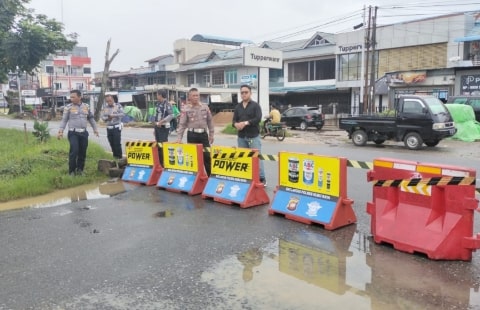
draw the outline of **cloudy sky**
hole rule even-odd
[[[232,38],[247,39],[257,43],[268,40],[288,41],[312,36],[315,31],[334,32],[348,31],[363,21],[363,6],[378,6],[378,24],[386,24],[406,20],[419,19],[434,15],[441,15],[456,12],[480,9],[480,0],[475,1],[427,0],[420,1],[380,0],[363,3],[359,0],[318,1],[308,0],[245,0],[241,1],[221,0],[174,1],[148,0],[81,0],[31,0],[28,6],[34,10],[64,23],[66,33],[79,33],[79,45],[88,47],[94,72],[102,71],[107,40],[111,38],[111,54],[118,48],[120,52],[113,62],[111,69],[120,71],[146,65],[145,61],[160,55],[172,53],[174,40],[182,38],[190,39],[195,34],[213,35]]]

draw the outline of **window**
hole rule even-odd
[[[308,67],[309,63],[307,62],[300,62],[296,63],[289,63],[288,66],[289,73],[288,74],[288,82],[307,81],[308,79]]]
[[[422,114],[423,109],[423,105],[417,100],[410,100],[406,99],[405,101],[404,99],[403,109],[403,113],[420,114]]]
[[[471,99],[470,102],[470,104],[475,110],[480,109],[480,99]]]
[[[188,74],[187,77],[187,84],[189,88],[192,84],[195,84],[195,77],[194,73],[190,73],[192,74]]]
[[[215,85],[223,85],[224,83],[224,71],[222,70],[216,70],[212,71],[212,84]]]
[[[75,86],[76,84],[76,89],[82,90],[83,88],[83,83],[76,83]]]
[[[339,56],[339,72],[338,77],[339,81],[353,81],[361,79],[361,67],[362,63],[361,58],[361,53],[355,53],[351,54],[345,54]]]
[[[45,69],[46,73],[53,74],[54,72],[54,67],[52,66],[46,66]]]
[[[204,85],[208,85],[210,82],[210,72],[208,71],[206,71],[202,73],[202,84]]]
[[[315,80],[320,80],[335,79],[335,59],[326,59],[324,60],[319,60],[315,61]]]
[[[233,69],[225,71],[225,80],[226,84],[237,84],[237,71],[236,69]]]
[[[56,82],[53,84],[55,85],[55,89],[57,90],[62,89],[62,83]]]
[[[338,77],[338,81],[353,81],[361,79],[361,74],[362,62],[361,53],[354,53],[350,54],[344,54],[339,56]],[[378,76],[378,52],[376,52],[374,57],[375,65],[375,78],[379,77]],[[371,68],[371,62],[372,60],[370,56],[369,65],[369,71]]]
[[[296,63],[289,63],[289,82],[304,81],[310,81],[331,79],[335,79],[335,59],[326,59],[322,60],[318,60],[306,62]]]
[[[85,67],[83,69],[83,73],[86,74],[91,74],[91,68]]]

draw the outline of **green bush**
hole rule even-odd
[[[39,142],[43,143],[47,141],[50,137],[50,135],[48,127],[48,122],[39,122],[36,120],[35,119],[34,126],[34,130],[32,133],[37,139]]]

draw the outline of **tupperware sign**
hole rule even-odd
[[[283,52],[281,51],[264,48],[250,47],[244,47],[243,60],[243,64],[246,66],[250,66],[263,68],[267,68],[282,69],[283,67]]]
[[[127,160],[128,164],[152,166],[154,165],[154,161],[153,157],[152,146],[126,146],[126,150]]]

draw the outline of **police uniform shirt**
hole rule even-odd
[[[123,107],[118,103],[114,103],[113,107],[105,103],[103,110],[102,108],[102,113],[101,117],[104,122],[105,120],[105,122],[107,126],[111,126],[116,125],[121,123],[121,119],[124,115]],[[109,119],[108,118],[110,114],[113,118]]]
[[[89,105],[82,102],[81,104],[77,105],[72,103],[67,105],[64,109],[63,114],[62,120],[58,128],[63,131],[66,126],[67,122],[69,129],[86,129],[89,122],[95,132],[97,130],[97,126],[92,113],[89,108]]]
[[[183,138],[184,131],[187,129],[203,129],[206,131],[208,131],[210,136],[214,136],[214,128],[212,116],[208,105],[201,103],[195,106],[191,105],[185,107],[185,111],[181,114],[178,132],[179,139]]]
[[[169,123],[173,117],[173,113],[171,105],[165,100],[162,102],[157,102],[156,107],[156,114],[155,121],[158,122],[164,119],[164,123],[161,125],[163,126]]]

